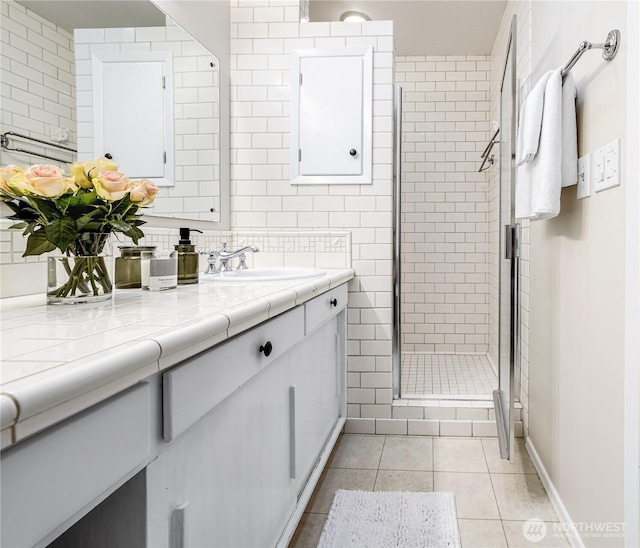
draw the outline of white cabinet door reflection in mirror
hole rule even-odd
[[[149,179],[159,186],[174,186],[173,99],[172,59],[170,52],[146,52],[142,53],[95,53],[92,60],[93,68],[93,93],[94,143],[92,157],[109,156],[118,164],[120,170],[133,179]],[[135,89],[137,93],[131,93],[130,89]]]
[[[294,51],[292,75],[292,128],[291,151],[292,184],[370,184],[372,180],[372,102],[373,80],[373,48],[345,48],[327,50],[319,49]]]
[[[168,18],[166,27],[75,29],[78,118],[78,158],[82,161],[108,152],[123,171],[132,177],[146,177],[165,187],[147,214],[219,220],[220,210],[219,103],[219,60]],[[114,99],[104,103],[107,112],[94,103],[101,91],[97,86],[114,93]],[[135,173],[142,164],[148,169],[163,169],[165,175],[158,179]],[[110,83],[95,72],[100,69],[112,72],[116,64],[127,73],[112,75],[115,81]],[[144,55],[149,56],[148,61],[139,63],[138,69],[128,70],[118,59],[134,62],[144,59]],[[164,58],[167,62],[159,75],[160,67],[154,62]],[[161,101],[167,105],[165,110],[160,105]],[[105,125],[99,127],[101,116]],[[147,71],[150,81],[143,77]]]

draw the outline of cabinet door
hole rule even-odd
[[[291,175],[293,184],[370,184],[372,180],[372,128],[373,52],[372,48],[329,49],[299,50],[293,52],[292,91]]]
[[[121,53],[102,52],[93,56],[93,87],[94,157],[111,154],[121,170],[133,179],[146,178],[161,186],[174,186],[173,159],[174,155],[173,128],[172,66],[171,55],[165,52]],[[125,87],[121,82],[128,82]]]
[[[339,396],[340,392],[339,367],[341,360],[339,355],[338,316],[335,316],[317,329],[292,351],[293,373],[295,392],[295,438],[296,482],[299,492],[303,489],[312,470],[340,414]]]
[[[295,483],[291,478],[291,449],[290,438],[291,422],[290,399],[291,361],[286,353],[255,376],[239,390],[215,408],[170,445],[168,450],[147,467],[149,506],[148,538],[150,546],[167,546],[172,537],[171,545],[208,547],[213,546],[227,547],[270,546],[275,545],[295,505]]]

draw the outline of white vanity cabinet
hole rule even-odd
[[[0,544],[4,547],[42,546],[53,539],[85,509],[96,505],[142,467],[148,458],[151,444],[151,389],[148,383],[141,384],[92,408],[37,436],[3,452],[1,461],[2,481],[1,513],[2,523]]]
[[[287,546],[346,418],[346,322],[347,286],[346,282],[269,320],[145,380],[2,452],[1,546],[46,546],[50,548],[131,546],[160,548],[259,547]]]
[[[344,415],[340,395],[344,393],[343,371],[334,365],[341,362],[341,356],[345,355],[345,340],[340,323],[337,318],[326,322],[327,316],[345,307],[347,298],[346,288],[341,287],[316,298],[305,306],[305,323],[308,335],[292,352],[293,363],[295,448],[295,469],[296,485],[299,492],[304,488],[319,457],[318,449],[326,443],[336,423],[336,417]]]
[[[337,435],[344,421],[345,330],[346,284],[273,319],[164,373],[164,438],[170,442],[146,470],[148,530],[148,546],[177,546],[264,547],[285,544],[314,487],[307,482],[323,456],[328,456],[331,433]]]

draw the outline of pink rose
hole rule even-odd
[[[125,196],[131,189],[131,181],[122,172],[105,170],[98,173],[97,177],[91,178],[97,194],[102,198],[108,201],[114,201],[119,200]]]
[[[24,173],[24,175],[19,174],[10,180],[9,185],[16,190],[25,194],[32,194],[49,198],[58,198],[70,190],[76,189],[73,179],[67,178],[61,169],[53,165],[40,164],[29,167]]]
[[[133,187],[130,192],[130,200],[140,207],[144,207],[149,205],[154,201],[155,197],[159,190],[159,188],[152,182],[147,179],[144,179],[133,183]]]
[[[115,163],[103,157],[80,163],[78,162],[70,164],[70,174],[75,177],[76,183],[84,189],[90,189],[93,187],[92,178],[97,177],[101,171],[117,171],[118,167]]]

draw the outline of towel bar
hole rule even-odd
[[[586,41],[581,42],[577,50],[563,68],[561,74],[563,80],[566,75],[574,66],[583,54],[591,49],[603,49],[602,57],[607,61],[611,60],[616,56],[620,41],[620,34],[619,30],[615,29],[608,33],[605,43],[593,43]]]

